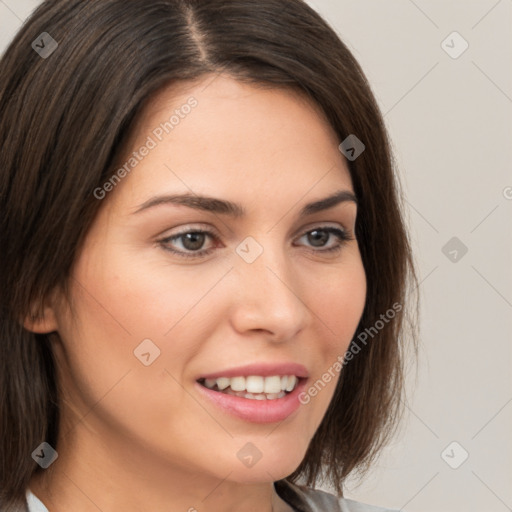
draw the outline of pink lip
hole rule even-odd
[[[199,376],[196,380],[206,378],[211,379],[223,377],[252,376],[250,375],[261,376],[277,376],[294,375],[298,377],[307,378],[309,375],[307,370],[303,365],[295,363],[269,364],[265,363],[261,363],[257,364],[253,364],[217,371],[212,373]]]
[[[287,418],[298,409],[301,404],[299,400],[299,396],[306,386],[307,378],[301,378],[293,391],[287,394],[282,398],[271,400],[259,400],[243,398],[227,394],[209,389],[197,382],[194,383],[200,393],[224,411],[247,421],[255,423],[270,423],[282,421]],[[253,372],[252,367],[250,372],[245,375],[261,375],[261,367],[259,372]],[[231,376],[237,376],[244,375],[236,372]],[[296,372],[292,371],[284,374],[296,374]],[[277,374],[270,372],[270,376]]]

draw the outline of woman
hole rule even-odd
[[[408,284],[416,279],[385,127],[364,74],[344,44],[317,14],[300,0],[150,0],[47,0],[34,12],[3,56],[0,83],[1,301],[0,376],[1,510],[204,511],[364,511],[383,510],[343,498],[343,484],[349,473],[366,471],[398,421],[404,362],[402,340]],[[336,495],[313,489],[322,478],[336,490]]]

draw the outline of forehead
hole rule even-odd
[[[180,84],[160,90],[147,105],[138,121],[120,166],[129,163],[130,171],[116,193],[125,190],[124,198],[129,202],[142,200],[149,194],[165,190],[219,195],[224,191],[236,192],[250,202],[288,196],[296,200],[316,187],[319,195],[334,188],[352,189],[350,174],[344,158],[338,149],[340,141],[318,106],[301,93],[290,89],[274,88],[240,82],[225,76],[209,75],[198,81]]]

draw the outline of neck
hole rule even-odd
[[[101,437],[90,431],[78,427],[73,436],[73,443],[69,437],[59,441],[59,455],[50,468],[34,476],[30,483],[30,489],[46,506],[50,512],[63,512],[70,509],[76,512],[89,512],[92,505],[103,512],[151,510],[157,512],[288,512],[293,510],[277,493],[272,482],[236,482],[236,466],[222,475],[213,475],[199,472],[196,468],[184,466],[177,467],[146,451],[135,447],[117,446],[115,439],[103,444],[97,441]]]

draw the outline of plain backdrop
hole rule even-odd
[[[407,414],[399,435],[389,444],[362,483],[351,478],[346,496],[360,501],[413,512],[504,512],[512,509],[512,391],[511,379],[512,285],[512,49],[512,0],[313,0],[308,2],[328,20],[361,63],[382,109],[393,142],[406,199],[407,215],[421,281],[421,346],[417,381],[412,370],[408,385]],[[4,49],[22,23],[39,2],[32,0],[0,0],[0,52]]]

